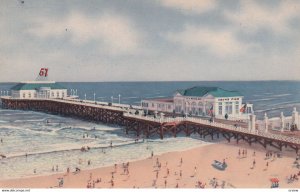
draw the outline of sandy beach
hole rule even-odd
[[[299,170],[294,165],[296,155],[294,151],[285,150],[281,153],[281,157],[273,157],[266,158],[266,151],[272,151],[274,155],[275,149],[268,147],[265,149],[257,145],[250,146],[244,143],[237,144],[224,142],[222,143],[202,146],[189,150],[177,152],[171,152],[160,155],[154,155],[151,159],[151,153],[148,159],[130,162],[127,170],[127,162],[113,166],[106,167],[89,170],[82,170],[76,174],[73,169],[68,173],[43,176],[6,180],[0,181],[0,187],[45,188],[54,188],[59,187],[59,178],[63,178],[63,183],[61,187],[68,188],[134,188],[193,188],[201,186],[207,188],[270,188],[271,184],[270,179],[275,177],[279,179],[279,188],[300,188],[300,181],[295,179],[289,183],[287,181],[291,174],[298,174]],[[225,161],[228,166],[224,171],[218,170],[211,165],[214,160]],[[255,160],[255,166],[252,165]]]

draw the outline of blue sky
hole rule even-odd
[[[300,80],[300,1],[287,0],[283,1],[271,0],[225,0],[221,1],[215,0],[114,0],[107,1],[95,0],[86,1],[82,0],[23,0],[1,0],[0,7],[0,82],[28,80],[34,80],[41,67],[48,67],[51,80],[60,81],[146,81],[199,80]]]

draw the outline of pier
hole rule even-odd
[[[112,106],[103,103],[74,99],[13,99],[7,96],[8,97],[1,97],[2,103],[2,107],[8,109],[28,110],[37,111],[66,116],[74,117],[86,120],[122,126],[126,134],[133,134],[139,137],[143,136],[146,138],[153,136],[159,136],[162,140],[166,135],[176,137],[179,133],[183,133],[187,136],[193,134],[197,134],[202,138],[211,137],[211,139],[223,137],[229,142],[234,142],[238,143],[242,140],[247,142],[250,146],[253,143],[258,143],[264,147],[271,146],[281,151],[283,147],[287,148],[288,147],[298,152],[300,148],[300,138],[292,136],[287,136],[279,133],[277,134],[263,131],[255,129],[256,124],[252,122],[252,125],[248,126],[237,124],[231,124],[224,122],[215,122],[199,118],[189,117],[164,117],[156,118],[152,116],[145,116],[141,113],[137,114],[133,111],[139,110],[139,106],[133,107],[122,105]]]

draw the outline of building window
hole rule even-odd
[[[194,102],[190,105],[192,105],[192,114],[196,114],[196,103]]]
[[[28,97],[31,98],[31,93],[28,93]]]
[[[24,99],[26,95],[24,94],[26,93],[23,93],[23,97]]]
[[[219,102],[218,109],[218,114],[221,115],[222,115],[222,102]]]
[[[148,103],[144,103],[143,101],[142,106],[144,107],[148,107]]]
[[[228,114],[232,114],[232,102],[226,102],[225,105],[225,112]]]
[[[34,98],[37,98],[37,93],[34,93]]]
[[[62,97],[64,97],[64,92],[62,92]]]
[[[152,107],[154,107],[154,103],[152,103]]]
[[[51,96],[54,97],[54,92],[51,92]]]
[[[177,113],[181,113],[181,106],[177,106],[176,105],[175,110]]]
[[[235,103],[235,113],[238,114],[239,114],[239,102],[237,100]]]
[[[57,92],[57,97],[59,97],[59,92]]]

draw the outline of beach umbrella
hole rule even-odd
[[[273,183],[278,183],[279,181],[279,179],[277,178],[272,178],[269,180]]]

